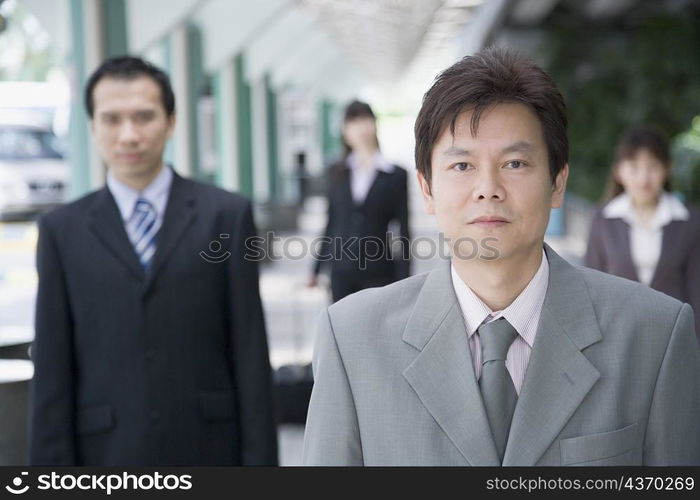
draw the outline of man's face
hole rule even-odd
[[[455,258],[473,258],[473,249],[478,245],[481,256],[493,258],[494,252],[483,247],[496,248],[501,259],[524,259],[541,250],[550,210],[561,206],[568,174],[568,164],[558,175],[553,185],[550,175],[547,150],[539,120],[529,108],[521,104],[503,103],[488,109],[481,115],[477,136],[472,136],[470,128],[471,111],[462,112],[457,119],[454,137],[447,126],[434,145],[431,157],[432,181],[430,188],[422,174],[418,175],[428,213],[435,214],[441,231],[451,242],[462,241],[457,248],[453,248]]]
[[[165,145],[173,130],[175,120],[174,116],[168,117],[161,99],[161,92],[157,83],[149,77],[144,76],[130,79],[105,78],[99,81],[93,91],[93,118],[91,124],[94,139],[100,155],[117,179],[124,180],[150,177],[160,168]]]

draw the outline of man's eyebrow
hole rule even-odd
[[[535,151],[535,146],[526,141],[518,141],[500,150],[501,154],[518,153],[531,153]],[[471,152],[468,150],[458,146],[453,145],[442,152],[442,156],[453,157],[458,157],[471,156]]]
[[[463,148],[454,145],[442,152],[442,156],[460,157],[465,156],[471,156],[471,152]]]
[[[535,151],[535,146],[530,143],[526,141],[518,141],[508,146],[501,151],[501,154],[516,153],[531,153]]]

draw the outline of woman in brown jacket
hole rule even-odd
[[[671,165],[668,142],[659,132],[647,127],[637,127],[625,132],[618,145],[612,170],[610,199],[594,216],[590,231],[588,246],[584,260],[585,265],[608,273],[641,282],[691,305],[695,314],[696,332],[700,338],[700,210],[694,206],[686,206],[670,192]]]

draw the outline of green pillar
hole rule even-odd
[[[70,57],[76,82],[72,91],[76,93],[73,97],[71,106],[69,136],[70,147],[68,160],[71,166],[70,195],[72,199],[79,197],[90,190],[89,151],[89,145],[88,122],[83,104],[82,94],[86,64],[84,50],[77,49],[72,51]],[[82,0],[70,0],[70,9],[72,47],[77,48],[84,47],[85,41]]]
[[[192,167],[192,174],[194,178],[207,182],[213,182],[213,175],[203,172],[199,165],[199,139],[198,134],[199,128],[198,105],[199,99],[202,94],[207,83],[207,78],[204,71],[203,64],[203,48],[202,35],[200,30],[195,24],[189,24],[187,33],[188,75],[189,82],[187,86],[189,94],[187,101],[189,108],[190,127],[189,129],[190,151],[190,160]]]
[[[101,13],[103,30],[102,37],[104,51],[103,55],[105,59],[113,56],[126,55],[128,51],[127,26],[126,0],[101,0]]]
[[[76,198],[101,185],[104,179],[103,167],[93,152],[89,130],[89,119],[84,108],[83,94],[86,81],[91,71],[109,57],[126,54],[128,50],[126,0],[69,0],[72,51],[70,57],[74,78],[74,92],[71,109],[69,137],[70,145],[69,160],[71,167],[70,198]]]
[[[215,179],[214,181],[217,186],[227,188],[226,169],[232,166],[226,165],[228,158],[228,145],[225,141],[224,136],[224,120],[229,119],[225,115],[225,107],[223,93],[224,78],[219,70],[214,76],[212,83],[212,90],[216,105],[216,139],[218,163]]]
[[[239,191],[239,183],[238,150],[237,119],[235,111],[235,92],[236,92],[234,63],[231,59],[223,65],[214,75],[212,85],[213,94],[215,101],[217,165],[215,181],[218,186],[231,191]]]
[[[171,74],[173,61],[172,60],[172,46],[170,36],[165,36],[161,43],[161,48],[164,65],[163,70],[170,76]],[[166,144],[164,155],[164,162],[171,165],[175,162],[175,138],[173,135]],[[180,104],[176,102],[176,106]]]
[[[269,194],[271,200],[276,200],[278,197],[278,172],[279,168],[278,161],[277,112],[277,103],[276,94],[271,85],[269,73],[265,77],[267,124],[268,172]]]
[[[339,132],[335,130],[334,124],[332,119],[333,117],[334,107],[333,103],[327,100],[321,100],[321,140],[322,138],[321,148],[324,164],[327,165],[337,157],[340,152],[341,142]]]
[[[244,55],[239,53],[234,59],[235,73],[235,89],[237,118],[238,150],[239,176],[239,189],[242,194],[249,197],[253,197],[252,146],[251,94],[249,84],[245,81],[244,70]]]

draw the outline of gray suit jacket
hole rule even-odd
[[[593,270],[571,266],[545,244],[550,266],[549,284],[533,350],[512,423],[503,465],[520,466],[543,465],[700,465],[700,350],[695,334],[691,307],[643,285]],[[431,273],[415,276],[386,287],[364,290],[337,303],[322,314],[313,363],[315,383],[308,413],[303,460],[307,465],[500,465],[490,432],[474,371],[461,312],[450,279],[449,262],[444,262]]]

